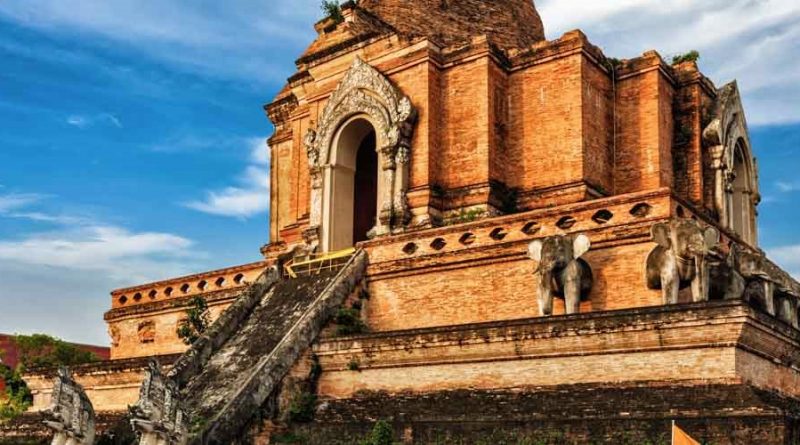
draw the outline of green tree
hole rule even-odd
[[[21,374],[18,370],[14,370],[5,365],[0,364],[0,380],[4,381],[6,386],[5,394],[0,395],[0,423],[14,418],[26,411],[32,402],[32,396],[30,391],[25,383],[22,379]]]
[[[25,335],[18,335],[13,338],[19,352],[19,359],[22,370],[43,367],[72,366],[97,361],[98,357],[94,353],[84,350],[79,347],[48,335],[42,334],[34,334],[29,336]]]
[[[13,340],[19,352],[19,363],[15,370],[6,365],[0,363],[0,377],[6,384],[6,397],[0,396],[0,422],[12,419],[26,411],[32,402],[32,395],[22,377],[26,369],[42,367],[72,366],[90,362],[97,361],[98,357],[93,353],[61,340],[44,334],[16,335]]]
[[[341,23],[344,19],[339,2],[336,0],[323,0],[321,4],[321,8],[326,17],[332,19],[337,23]]]
[[[197,296],[190,301],[190,304],[186,311],[186,318],[181,321],[177,330],[178,337],[182,339],[185,344],[190,345],[194,343],[206,330],[210,324],[210,317],[206,300],[203,297]]]

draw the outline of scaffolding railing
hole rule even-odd
[[[284,275],[293,278],[311,275],[318,274],[324,271],[337,269],[345,265],[355,252],[355,248],[350,248],[334,252],[316,253],[300,258],[287,261],[284,265]]]

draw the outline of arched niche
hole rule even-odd
[[[743,140],[739,138],[733,145],[731,164],[732,174],[727,192],[728,206],[730,216],[729,227],[746,241],[751,242],[756,238],[755,208],[753,200],[754,186],[752,164],[748,160],[748,151]]]
[[[721,225],[738,235],[742,240],[755,247],[758,245],[757,220],[757,206],[760,201],[756,161],[753,155],[746,121],[737,85],[734,82],[720,88],[711,121],[703,131],[704,149],[709,153],[706,157],[709,161],[704,167],[706,173],[704,177],[713,178],[713,182],[704,184],[706,191],[705,195],[713,198],[712,207]]]
[[[379,179],[377,137],[374,126],[365,115],[357,115],[345,122],[337,132],[333,140],[329,166],[324,170],[323,185],[323,220],[321,236],[323,250],[334,251],[349,247],[360,241],[366,240],[375,229],[378,219],[378,200],[380,183]]]
[[[316,128],[308,131],[305,141],[309,164],[311,182],[310,227],[303,235],[310,248],[325,251],[335,250],[346,246],[345,227],[350,208],[347,200],[337,199],[347,187],[346,165],[356,140],[362,136],[368,123],[375,135],[375,147],[378,158],[377,212],[375,226],[369,232],[370,238],[392,233],[401,232],[410,221],[411,215],[406,196],[408,186],[411,136],[416,115],[409,98],[404,96],[383,74],[357,57],[325,105]],[[345,207],[339,210],[339,203]]]

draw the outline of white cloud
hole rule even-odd
[[[187,249],[192,246],[192,242],[182,237],[165,233],[151,232],[133,233],[122,228],[108,225],[102,226],[98,225],[48,233],[39,233],[30,235],[20,240],[10,240],[0,241],[0,259],[35,266],[44,266],[72,270],[94,271],[108,274],[112,279],[125,281],[153,279],[164,275],[164,260],[186,259]]]
[[[793,276],[796,279],[800,280],[800,244],[796,244],[767,249],[768,257],[774,261]]]
[[[793,105],[800,101],[800,58],[790,56],[800,52],[800,11],[795,0],[706,0],[701,2],[690,0],[624,0],[588,2],[584,0],[541,0],[536,2],[550,39],[557,38],[564,32],[577,28],[582,29],[593,43],[600,45],[608,56],[620,58],[634,57],[649,49],[657,49],[664,57],[697,48],[701,54],[700,67],[718,86],[737,77],[742,90],[750,124],[782,123],[800,121],[800,109]]]
[[[22,193],[12,193],[10,194],[0,195],[0,214],[5,214],[12,211],[29,206],[40,201],[46,197],[40,194]]]
[[[800,183],[780,181],[775,183],[776,188],[781,192],[785,193],[789,193],[797,191],[800,191]]]
[[[251,151],[250,155],[252,162],[261,165],[268,165],[270,155],[268,146],[265,142],[264,138],[252,138],[248,141],[251,147]]]
[[[68,2],[61,0],[5,0],[0,3],[0,16],[25,26],[59,34],[84,34],[96,40],[103,39],[119,46],[132,48],[156,59],[178,66],[186,71],[211,76],[249,80],[259,83],[269,80],[284,80],[293,68],[291,64],[276,63],[268,54],[287,49],[287,45],[293,46],[292,52],[298,52],[314,38],[313,23],[320,18],[319,2],[315,0],[303,0],[287,2],[255,0],[232,0],[224,2],[195,2],[190,5],[176,0],[151,1],[125,0],[82,0],[78,2]]]
[[[46,231],[33,231],[0,238],[0,276],[3,280],[3,290],[0,294],[0,324],[6,332],[43,332],[82,342],[106,343],[106,336],[101,314],[108,308],[108,292],[112,289],[190,273],[206,266],[199,263],[207,256],[193,249],[194,243],[183,236],[155,231],[134,231],[117,225],[104,223],[88,217],[56,214],[47,211],[50,196],[32,193],[0,194],[0,218],[20,218],[51,224],[51,229]],[[37,312],[32,319],[31,308],[48,308]]]
[[[49,213],[40,209],[48,195],[30,193],[0,194],[0,217],[25,219],[54,225],[56,229],[43,232],[30,232],[18,238],[0,239],[0,261],[69,270],[95,271],[108,274],[110,279],[127,284],[163,277],[165,270],[184,270],[172,262],[178,259],[184,260],[193,243],[188,239],[172,234],[156,232],[132,232],[122,227],[96,221],[89,217]]]
[[[86,118],[82,116],[74,115],[72,115],[67,118],[66,122],[70,125],[77,127],[82,129],[87,127],[89,124]]]
[[[9,193],[7,194],[0,194],[0,217],[8,218],[25,219],[30,221],[63,225],[71,225],[86,224],[88,220],[87,218],[69,215],[47,213],[42,211],[34,211],[29,208],[40,205],[50,196],[41,194],[29,193]]]
[[[207,192],[205,200],[186,202],[185,206],[201,212],[215,215],[239,218],[246,218],[264,213],[268,210],[270,193],[269,182],[269,150],[265,143],[263,138],[250,138],[244,141],[249,150],[249,164],[245,169],[236,179],[237,185],[227,187],[221,190]]]
[[[80,129],[85,129],[98,124],[104,124],[116,127],[117,128],[124,128],[119,118],[112,114],[108,113],[100,113],[98,114],[89,116],[85,115],[71,115],[67,117],[66,122],[68,125],[74,126]]]

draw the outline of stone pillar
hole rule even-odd
[[[395,176],[394,193],[394,219],[393,223],[398,227],[402,227],[410,222],[411,216],[406,194],[408,189],[409,175],[409,155],[410,151],[408,147],[401,145],[397,151],[395,158],[397,168],[397,172]]]
[[[381,168],[381,174],[379,179],[382,183],[382,187],[379,187],[379,202],[377,220],[377,224],[369,233],[370,238],[387,234],[391,232],[391,226],[394,212],[393,199],[394,187],[396,170],[395,153],[394,146],[383,146],[379,151]]]
[[[768,280],[764,280],[760,283],[763,289],[766,307],[767,311],[770,315],[775,316],[777,312],[776,311],[775,301],[774,296],[774,283]]]

